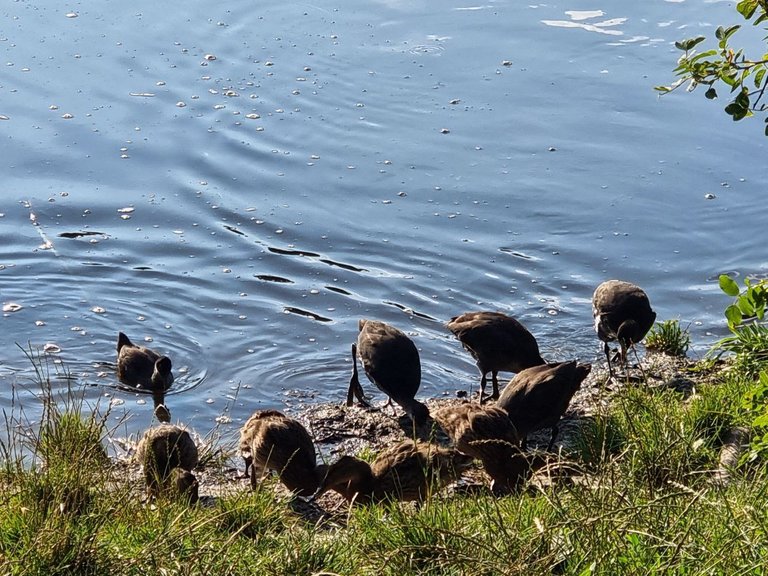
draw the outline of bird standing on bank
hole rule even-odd
[[[459,451],[481,461],[486,472],[491,479],[491,490],[497,494],[509,493],[517,489],[532,471],[532,461],[521,449],[521,438],[504,410],[496,406],[465,402],[460,404],[450,404],[442,407],[434,413],[434,419],[446,433]]]
[[[613,377],[613,369],[611,363],[609,342],[618,341],[620,348],[619,359],[622,365],[626,366],[628,349],[641,341],[653,325],[656,318],[656,314],[651,307],[648,296],[639,286],[621,280],[609,280],[600,284],[593,293],[592,304],[595,329],[599,338],[603,343],[609,369],[609,374]]]
[[[361,319],[359,323],[359,332],[356,344],[352,345],[353,372],[348,390],[347,405],[352,406],[354,396],[362,406],[369,407],[370,405],[365,397],[359,380],[356,359],[359,354],[366,375],[376,386],[389,397],[388,407],[393,401],[403,408],[417,426],[424,424],[429,417],[429,411],[426,405],[415,399],[421,380],[421,368],[418,350],[412,340],[397,328],[380,321]]]
[[[198,451],[194,441],[186,430],[178,426],[169,424],[161,424],[146,431],[137,449],[137,456],[143,467],[146,485],[150,496],[156,497],[165,492],[172,492],[192,503],[198,501],[198,483],[191,471],[198,465]]]
[[[505,388],[496,405],[505,410],[522,440],[524,448],[529,433],[543,428],[552,428],[548,451],[552,450],[558,431],[558,423],[567,409],[572,398],[591,370],[591,364],[579,364],[575,361],[547,364],[529,368],[518,373]]]
[[[300,496],[311,496],[316,490],[326,471],[326,465],[317,465],[314,443],[305,427],[298,421],[274,410],[265,410],[254,413],[243,426],[240,433],[240,451],[245,461],[246,473],[250,478],[252,489],[256,488],[259,480],[266,470],[274,470],[278,474],[281,481],[289,490]]]
[[[543,364],[536,339],[521,323],[511,316],[498,312],[479,311],[465,313],[451,319],[446,325],[468,351],[472,354],[481,373],[480,390],[480,404],[485,401],[484,395],[487,379],[487,374],[491,371],[493,390],[491,399],[499,399],[499,389],[497,376],[499,371],[519,372],[530,367]]]

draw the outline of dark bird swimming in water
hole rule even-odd
[[[170,415],[164,403],[165,392],[169,389],[174,380],[171,361],[169,357],[160,355],[151,349],[133,344],[129,338],[121,331],[118,336],[117,349],[117,376],[120,382],[128,386],[152,392],[155,406],[155,414],[161,422],[170,422]]]
[[[157,390],[167,390],[173,382],[172,365],[170,358],[160,355],[151,349],[133,344],[125,334],[120,332],[118,337],[117,350],[118,355],[117,366],[117,377],[123,384],[152,391]]]

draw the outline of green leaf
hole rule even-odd
[[[704,36],[698,36],[698,37],[686,39],[684,40],[675,42],[675,46],[679,49],[687,52],[698,44],[702,42],[706,39]]]
[[[734,33],[740,28],[740,25],[732,25],[724,30],[723,37],[724,40],[726,40]]]
[[[754,83],[756,88],[760,88],[767,70],[764,65],[755,72]]]
[[[730,86],[734,89],[737,87],[737,82],[736,77],[735,75],[721,74],[720,77],[721,80]]]
[[[716,39],[721,40],[723,39],[724,31],[724,30],[723,26],[718,26],[718,27],[715,32],[715,35]]]
[[[755,315],[755,308],[753,303],[751,299],[747,297],[741,296],[737,301],[736,305],[741,313],[742,317],[751,317]]]
[[[725,274],[721,274],[719,277],[719,285],[722,291],[729,296],[734,297],[739,295],[740,290],[738,284],[729,276]]]
[[[731,305],[726,308],[725,312],[725,316],[727,320],[729,328],[732,330],[741,323],[742,318],[742,314],[737,305]]]
[[[734,101],[737,105],[745,109],[748,109],[750,104],[749,94],[747,89],[743,88],[741,92],[737,95]]]
[[[754,427],[764,427],[768,426],[768,414],[764,414],[760,416],[759,416],[754,419],[752,423]]]
[[[738,121],[747,116],[748,110],[734,101],[725,107],[725,112],[732,116],[732,121]]]
[[[751,19],[758,5],[758,0],[743,0],[738,3],[736,8],[739,13],[746,19]]]
[[[715,50],[709,50],[704,52],[697,54],[687,60],[691,63],[698,62],[703,59],[716,55],[718,52]],[[704,64],[710,64],[710,61],[705,61]]]
[[[728,45],[728,38],[741,27],[738,25],[734,25],[724,29],[721,25],[716,31],[716,38],[720,41],[718,45],[721,50],[725,50]]]
[[[715,89],[711,87],[705,92],[705,97],[708,99],[712,100],[717,98],[717,93]]]

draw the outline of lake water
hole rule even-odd
[[[695,355],[726,333],[721,312],[729,301],[717,288],[718,273],[764,274],[767,172],[762,120],[733,124],[717,103],[681,91],[659,99],[652,86],[671,82],[678,53],[672,43],[740,20],[731,3],[699,0],[532,4],[504,1],[261,2],[73,2],[9,1],[2,5],[0,100],[2,188],[0,232],[0,406],[22,408],[31,421],[39,414],[31,364],[19,347],[48,348],[50,368],[70,373],[53,385],[85,390],[89,402],[114,405],[113,418],[128,416],[127,431],[144,429],[152,418],[148,397],[117,389],[113,365],[118,330],[173,357],[176,382],[167,401],[175,418],[208,431],[218,418],[234,431],[254,409],[345,399],[358,317],[371,317],[392,323],[411,335],[422,353],[422,397],[476,388],[478,377],[470,357],[442,326],[449,317],[471,309],[504,310],[522,320],[538,338],[545,358],[599,360],[603,354],[591,326],[590,294],[599,282],[616,276],[644,286],[660,319],[678,318],[691,329]]]

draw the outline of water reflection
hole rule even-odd
[[[580,11],[569,10],[564,13],[570,17],[570,20],[542,20],[541,22],[548,26],[564,28],[579,28],[591,32],[614,36],[621,36],[624,32],[612,28],[624,24],[628,18],[624,17],[594,21],[606,15],[602,10]],[[591,22],[586,22],[586,20],[594,20]]]
[[[342,401],[349,374],[349,350],[360,316],[387,321],[413,335],[422,356],[424,396],[452,394],[476,384],[476,369],[444,327],[444,321],[464,311],[482,309],[506,311],[531,327],[546,359],[599,358],[600,348],[591,326],[590,295],[604,278],[621,277],[644,286],[661,318],[679,318],[692,328],[696,354],[725,330],[717,276],[723,269],[740,276],[766,273],[758,238],[768,209],[754,200],[768,180],[764,166],[740,162],[746,137],[759,157],[764,141],[718,115],[704,99],[657,98],[650,87],[670,77],[681,27],[694,26],[709,34],[714,27],[700,23],[702,3],[634,3],[619,13],[517,3],[343,2],[332,7],[268,2],[257,11],[241,0],[223,7],[191,1],[175,10],[142,0],[127,7],[79,10],[73,19],[54,6],[14,3],[7,8],[9,26],[0,42],[6,65],[1,114],[7,142],[2,159],[7,202],[0,214],[0,301],[3,305],[0,404],[8,405],[10,384],[31,377],[34,369],[14,343],[36,347],[74,376],[55,383],[79,385],[94,402],[106,397],[136,430],[152,419],[145,395],[118,389],[112,363],[117,330],[152,337],[180,369],[166,399],[175,419],[237,423],[257,407],[317,400]],[[728,3],[706,4],[711,23],[732,17]],[[586,29],[594,34],[564,32],[562,26]]]

